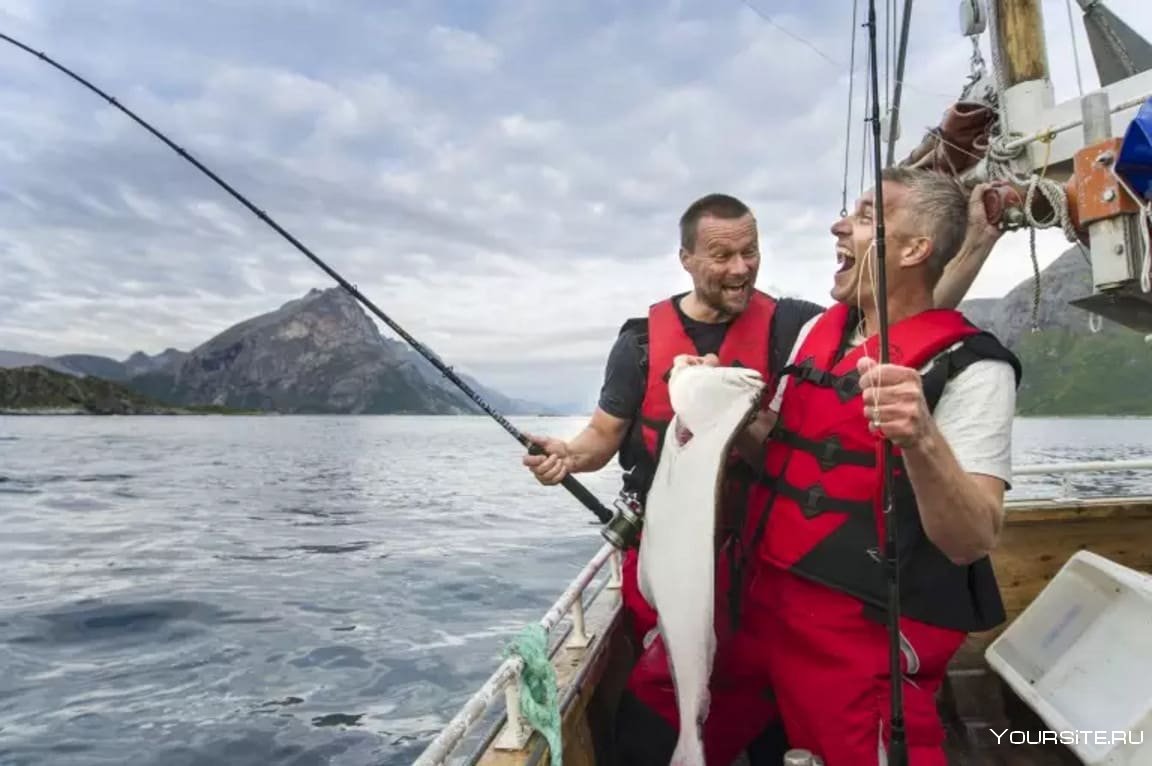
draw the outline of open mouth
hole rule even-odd
[[[838,265],[837,274],[845,272],[851,269],[855,264],[855,257],[845,248],[837,248],[836,252]]]
[[[740,298],[746,291],[748,286],[748,282],[743,282],[736,285],[722,285],[722,291],[725,297],[730,298]]]

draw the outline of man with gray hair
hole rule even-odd
[[[664,376],[675,354],[693,354],[730,365],[738,354],[741,364],[759,369],[770,383],[778,378],[801,327],[824,311],[823,307],[804,301],[760,295],[753,289],[760,264],[756,219],[744,203],[727,195],[712,194],[693,202],[682,214],[680,262],[691,277],[693,289],[653,305],[648,317],[627,321],[609,355],[599,403],[587,427],[571,440],[531,436],[546,454],[525,456],[522,460],[542,484],[556,484],[570,473],[599,470],[618,452],[626,471],[625,488],[636,487],[641,497],[655,466],[657,426],[671,416]],[[663,641],[655,630],[656,616],[640,593],[636,576],[636,550],[625,557],[623,595],[627,633],[634,639],[638,656],[617,711],[615,755],[619,764],[667,763],[676,744],[678,721],[675,692]],[[779,763],[783,748],[767,679],[753,671],[758,660],[735,657],[731,663],[725,637],[712,678],[713,711],[705,726],[704,736],[709,763],[728,763],[757,732],[764,735],[749,748],[752,763]],[[961,232],[963,245],[936,286],[934,300],[940,306],[957,306],[1002,232],[984,216],[981,186],[965,196],[965,206],[947,213]],[[742,564],[730,569],[729,564],[750,558],[747,537],[732,533],[718,572],[718,588],[734,598],[721,600],[721,606],[739,615],[741,598],[750,585]],[[742,434],[737,446],[755,466],[763,459],[759,449],[774,420],[767,411]],[[735,464],[732,478],[756,479],[751,466]],[[726,616],[717,621],[724,636],[739,636]],[[753,301],[775,303],[768,321]],[[729,531],[738,532],[746,525],[737,513]],[[737,512],[748,504],[735,496]]]
[[[883,171],[886,295],[878,295],[873,193],[864,194],[853,211],[832,225],[838,265],[831,294],[836,304],[803,326],[770,408],[778,417],[763,452],[764,483],[749,494],[747,536],[754,548],[755,583],[749,592],[744,646],[738,653],[751,674],[768,678],[791,746],[811,750],[833,766],[881,763],[890,741],[886,572],[881,497],[881,435],[894,444],[892,505],[899,533],[903,695],[908,762],[917,766],[945,766],[944,733],[934,701],[949,662],[969,632],[990,630],[1006,618],[989,557],[1002,526],[1004,494],[1011,482],[1011,432],[1021,365],[1010,351],[955,310],[935,307],[934,289],[965,238],[969,194],[955,179],[938,173],[898,168]],[[879,366],[878,306],[887,300],[890,363]],[[711,715],[740,714],[714,702]]]

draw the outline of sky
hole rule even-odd
[[[860,191],[866,35],[858,38],[853,111],[847,109],[852,4],[830,0],[591,0],[568,2],[441,0],[102,0],[0,0],[0,30],[57,59],[134,110],[245,195],[443,359],[506,393],[552,402],[595,403],[608,350],[622,321],[691,284],[677,259],[679,215],[698,196],[722,190],[748,202],[761,224],[760,289],[826,303],[836,259],[829,227],[841,211],[846,131],[850,121],[848,206]],[[136,350],[191,349],[234,323],[335,282],[229,195],[122,113],[53,68],[4,43],[0,60],[0,348],[46,354],[95,353],[122,359]],[[958,30],[956,2],[914,4],[897,155],[905,154],[959,93],[968,73],[972,44]],[[1026,233],[1003,237],[968,296],[995,298],[1031,274]],[[1078,95],[1065,1],[1044,0],[1048,52],[1057,101]],[[1152,36],[1152,7],[1144,0],[1111,0],[1110,7],[1147,36]],[[1042,267],[1067,246],[1058,229],[1037,235]],[[1098,84],[1077,13],[1076,32],[1085,90]],[[880,42],[888,33],[880,2]]]

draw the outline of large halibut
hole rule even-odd
[[[701,734],[710,703],[709,685],[716,642],[714,628],[715,534],[723,470],[734,439],[757,412],[765,384],[758,371],[741,368],[685,364],[682,357],[677,357],[670,375],[669,392],[674,415],[665,436],[653,482],[647,496],[638,565],[638,581],[644,597],[658,611],[658,624],[669,660],[676,691],[681,730],[671,764],[695,766],[705,764]]]

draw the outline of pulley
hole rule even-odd
[[[982,0],[962,0],[959,9],[960,26],[962,35],[966,37],[974,37],[980,35],[986,30],[987,22],[987,12]]]

